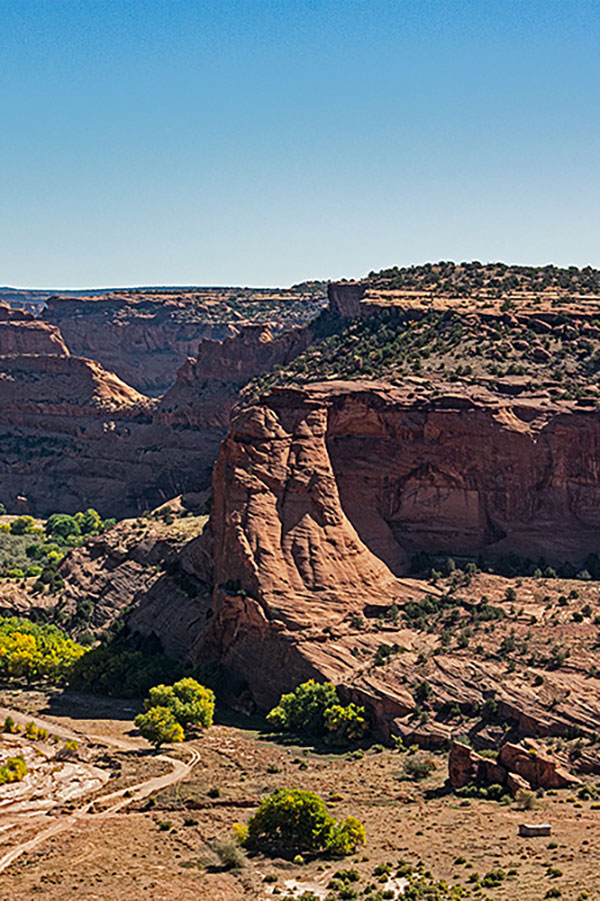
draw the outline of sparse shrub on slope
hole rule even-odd
[[[304,735],[322,737],[334,744],[343,744],[363,738],[368,730],[364,708],[354,704],[342,705],[335,686],[330,682],[318,683],[312,679],[299,685],[293,692],[282,695],[279,704],[268,713],[267,722],[278,732],[289,732]]]
[[[292,854],[303,852],[324,853],[343,856],[354,852],[358,845],[365,843],[365,828],[354,816],[338,822],[330,815],[322,798],[315,793],[295,788],[289,789],[281,788],[262,800],[256,812],[248,821],[247,833],[242,842],[249,848],[273,853]]]

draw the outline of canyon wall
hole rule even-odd
[[[196,357],[199,342],[208,339],[219,342],[234,336],[247,325],[259,324],[277,334],[304,325],[316,316],[324,304],[324,289],[318,285],[306,285],[287,289],[211,288],[121,290],[93,297],[52,296],[41,316],[43,321],[59,328],[71,354],[94,359],[142,392],[155,396],[162,395],[175,381],[178,369],[191,357]]]
[[[222,433],[213,429],[166,428],[153,422],[154,403],[95,362],[71,356],[7,356],[0,358],[0,499],[9,510],[23,507],[23,496],[31,512],[42,516],[56,511],[73,512],[93,505],[104,516],[123,516],[154,507],[185,489],[203,488],[207,485]]]
[[[0,306],[0,356],[16,354],[51,354],[68,355],[69,352],[60,331],[57,327],[34,318],[32,313]]]
[[[68,355],[48,352],[46,331],[53,328],[41,323],[46,354],[9,354],[0,358],[0,499],[9,510],[23,507],[23,496],[31,511],[41,515],[57,511],[71,512],[92,505],[105,516],[129,516],[152,508],[180,493],[207,489],[221,440],[225,437],[231,409],[238,400],[240,390],[251,377],[262,374],[278,362],[285,363],[303,350],[311,340],[308,329],[296,329],[274,337],[267,328],[248,327],[223,343],[208,340],[200,345],[197,360],[190,360],[181,369],[176,383],[160,401],[147,398],[97,362]],[[29,328],[30,321],[15,323],[15,329]]]
[[[357,665],[344,638],[328,644],[323,629],[340,630],[349,616],[367,616],[424,595],[429,586],[406,578],[410,556],[419,550],[494,557],[507,554],[580,562],[589,552],[598,551],[600,439],[600,413],[565,402],[541,406],[534,398],[499,398],[480,388],[470,392],[450,386],[437,398],[415,402],[404,389],[378,382],[333,382],[276,391],[235,413],[214,472],[211,523],[214,559],[214,614],[199,647],[245,677],[256,702],[267,707],[279,692],[316,673],[344,684],[350,695],[375,702],[392,717],[403,716],[413,705],[404,685],[374,675],[356,677]],[[452,660],[440,660],[439,689],[443,696],[460,676]],[[415,634],[404,630],[403,639],[415,643]]]
[[[162,398],[156,414],[157,421],[167,425],[182,424],[195,426],[208,423],[225,431],[228,427],[230,411],[239,398],[240,391],[250,380],[278,366],[285,365],[305,350],[312,341],[312,332],[310,326],[290,330],[275,336],[267,326],[256,325],[243,327],[239,333],[220,342],[208,339],[201,342],[198,348],[196,358],[187,360],[178,372],[176,382]]]
[[[42,320],[59,328],[70,351],[75,355],[98,360],[106,370],[114,371],[125,381],[141,391],[154,395],[162,394],[174,381],[178,370],[188,357],[195,355],[199,341],[206,337],[221,339],[234,334],[235,330],[227,323],[200,322],[192,318],[187,321],[179,315],[185,304],[167,303],[133,303],[129,299],[109,297],[103,298],[76,298],[52,297],[47,302],[47,308],[42,314]]]

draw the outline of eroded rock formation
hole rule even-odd
[[[231,409],[238,400],[241,388],[255,377],[269,371],[275,366],[285,365],[305,350],[310,343],[312,335],[310,327],[294,329],[274,336],[268,326],[245,326],[239,332],[221,342],[208,339],[201,342],[195,359],[189,359],[178,372],[176,382],[163,397],[157,412],[157,421],[166,424],[200,425],[209,424],[227,430]]]
[[[569,773],[563,761],[553,758],[533,747],[528,748],[508,742],[502,745],[497,760],[482,756],[466,745],[458,742],[453,742],[450,751],[448,767],[449,773],[449,780],[453,788],[461,788],[469,784],[491,785],[505,785],[513,795],[520,789],[555,789],[566,788],[579,784],[580,780]]]
[[[77,510],[92,504],[106,516],[123,516],[150,509],[178,493],[207,489],[220,442],[225,436],[231,410],[248,380],[279,363],[286,363],[305,348],[311,339],[309,329],[295,329],[274,337],[268,328],[249,327],[222,343],[210,340],[200,344],[199,356],[182,367],[176,383],[160,402],[145,396],[94,361],[69,355],[63,344],[51,355],[47,342],[56,329],[31,319],[28,314],[17,314],[28,318],[17,323],[15,329],[34,325],[44,337],[44,354],[0,356],[0,472],[2,476],[0,499],[10,510],[16,509],[17,497],[26,496],[30,509],[38,513]]]
[[[125,381],[146,394],[160,397],[175,381],[177,372],[190,356],[195,358],[199,342],[208,339],[219,341],[234,336],[246,325],[258,322],[278,332],[307,323],[324,304],[324,290],[317,285],[282,290],[217,288],[177,289],[154,289],[123,291],[92,297],[53,296],[47,299],[47,307],[42,314],[43,321],[59,328],[71,353],[97,360],[107,369],[115,372]],[[228,381],[231,373],[225,373]]]
[[[11,510],[17,508],[17,498],[26,496],[31,512],[42,515],[60,510],[70,512],[93,505],[105,516],[120,516],[151,508],[187,488],[204,487],[209,483],[212,464],[222,433],[213,429],[167,429],[153,422],[153,402],[92,361],[70,356],[11,356],[0,358],[0,499]]]
[[[55,326],[35,319],[32,313],[0,306],[0,356],[8,355],[37,354],[68,355],[68,350],[59,329]]]
[[[534,690],[527,680],[503,678],[504,663],[493,654],[464,657],[439,646],[436,636],[414,631],[401,621],[404,606],[440,589],[405,576],[409,556],[417,550],[496,555],[511,552],[582,557],[597,546],[594,498],[600,421],[597,412],[567,403],[542,406],[533,398],[498,398],[485,391],[461,392],[454,387],[435,399],[415,402],[404,389],[380,383],[332,383],[277,391],[235,413],[214,472],[211,523],[214,559],[214,614],[194,653],[216,657],[245,678],[258,705],[268,708],[282,692],[311,676],[333,679],[348,697],[367,704],[382,727],[424,744],[437,744],[454,733],[442,716],[419,728],[413,686],[426,679],[440,709],[458,702],[466,709],[475,709],[491,696],[499,712],[523,734],[554,735],[574,725],[593,731],[600,704],[596,692],[591,701],[583,672],[553,674],[547,683],[560,698],[568,685],[577,687],[568,706],[548,705],[549,693]],[[540,622],[540,647],[547,646],[546,616],[533,601],[530,622]],[[384,634],[366,624],[397,609],[401,622],[387,623]],[[476,601],[464,600],[466,611],[476,608]]]

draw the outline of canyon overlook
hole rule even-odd
[[[144,396],[95,364],[93,388],[83,395],[63,373],[93,367],[74,355],[7,358],[6,421],[14,463],[3,482],[16,494],[42,498],[56,484],[62,509],[82,508],[84,498],[106,513],[137,514],[173,497],[193,493],[212,487],[209,523],[177,541],[151,538],[152,521],[143,515],[69,553],[60,567],[70,610],[86,597],[93,599],[92,627],[99,630],[123,614],[132,633],[158,637],[166,653],[198,663],[217,662],[226,672],[230,702],[247,710],[269,708],[283,691],[310,677],[335,681],[345,698],[365,703],[378,729],[429,744],[456,737],[458,727],[442,713],[458,699],[466,712],[492,699],[505,718],[524,734],[553,735],[574,728],[590,730],[600,713],[600,693],[585,678],[594,656],[592,624],[581,611],[595,603],[600,491],[599,298],[585,286],[576,297],[550,281],[541,300],[518,280],[506,297],[485,285],[468,297],[459,271],[455,291],[400,285],[405,275],[329,285],[329,309],[306,324],[274,332],[264,321],[244,326],[222,341],[204,340],[161,399]],[[38,430],[68,438],[70,450],[41,454],[24,440]],[[63,402],[54,407],[36,373],[54,368],[64,380]],[[435,698],[429,723],[421,723],[413,686],[426,680]],[[573,623],[552,594],[552,578],[561,592],[580,598]],[[528,658],[510,660],[484,622],[492,620],[507,647],[528,647]],[[507,568],[520,574],[519,609],[513,602]],[[551,669],[567,647],[574,652],[570,663]],[[478,635],[477,654],[466,650],[471,632]],[[517,667],[516,675],[506,680],[506,665]],[[548,654],[548,634],[555,636],[555,650]]]

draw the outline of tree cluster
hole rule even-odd
[[[344,745],[361,739],[369,732],[364,708],[351,703],[346,705],[341,703],[336,687],[330,682],[318,683],[312,679],[301,684],[292,692],[281,696],[279,704],[267,714],[267,722],[278,732],[289,732],[301,735],[323,737],[328,743]]]
[[[30,682],[45,677],[57,682],[64,679],[75,662],[85,653],[85,649],[70,638],[54,625],[37,624],[18,617],[0,618],[0,676],[7,680],[14,679],[24,679]]]
[[[295,788],[280,788],[262,800],[256,812],[248,821],[247,828],[240,836],[243,844],[250,849],[276,854],[323,853],[333,856],[344,856],[354,853],[357,847],[365,843],[366,835],[364,826],[356,817],[350,816],[338,822],[328,811],[323,799],[316,793]]]
[[[210,728],[213,721],[215,698],[213,691],[190,677],[186,677],[171,685],[159,684],[150,689],[148,696],[144,703],[146,712],[138,715],[135,719],[135,724],[144,738],[157,748],[162,744],[183,741],[186,731],[194,727],[204,729]]]

